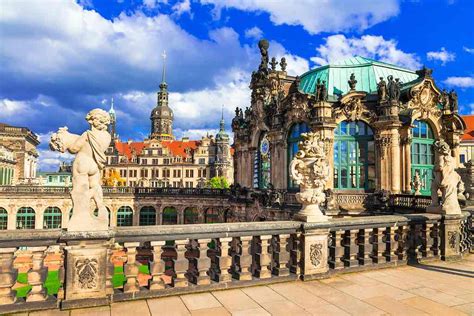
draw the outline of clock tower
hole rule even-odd
[[[162,80],[160,84],[160,89],[157,95],[157,104],[153,109],[150,116],[151,122],[151,130],[150,139],[165,140],[172,140],[174,139],[172,127],[173,121],[173,112],[168,105],[168,97],[167,84],[165,80],[165,70],[166,52],[163,52],[162,57],[163,57],[163,61]]]

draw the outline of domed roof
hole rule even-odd
[[[152,117],[166,118],[171,119],[173,118],[173,112],[171,108],[167,106],[156,106],[152,111]]]
[[[364,91],[368,93],[377,93],[377,83],[381,80],[378,78],[382,77],[386,80],[390,74],[395,78],[399,78],[402,83],[407,83],[417,79],[418,75],[413,71],[394,65],[358,56],[350,58],[311,70],[301,75],[299,89],[302,92],[308,94],[314,94],[316,87],[317,80],[325,81],[328,93],[328,95],[338,96],[347,93],[350,89],[348,83],[349,78],[353,72],[357,81],[356,88],[357,91]]]

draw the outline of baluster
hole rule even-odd
[[[273,270],[273,274],[280,276],[289,276],[289,270],[288,266],[290,259],[289,247],[291,242],[291,238],[289,234],[278,235],[274,236],[276,241],[273,256],[275,264]]]
[[[45,251],[47,248],[45,245],[40,247],[28,247],[32,252],[32,268],[28,272],[28,282],[31,287],[31,291],[27,294],[26,301],[28,302],[43,301],[47,299],[47,294],[43,284],[46,278],[47,273],[48,269],[44,265]]]
[[[434,257],[433,248],[434,243],[433,232],[434,227],[433,223],[426,223],[424,226],[425,245],[424,249],[425,253],[425,257],[429,259]]]
[[[176,246],[177,258],[174,262],[174,265],[176,276],[173,281],[174,287],[187,287],[189,283],[185,275],[187,271],[189,266],[189,262],[185,255],[186,251],[187,251],[186,247],[190,241],[187,240],[177,240],[175,242]]]
[[[407,259],[408,245],[408,227],[404,225],[402,225],[398,228],[397,232],[397,236],[398,244],[397,252],[398,260],[401,261],[406,261]]]
[[[395,252],[397,249],[397,245],[395,245],[395,240],[396,228],[394,227],[387,227],[385,231],[385,245],[386,243],[385,250],[385,257],[387,262],[393,262],[397,261],[397,255],[396,257]]]
[[[58,290],[57,297],[60,300],[64,299],[65,295],[64,289],[65,287],[65,259],[64,261],[65,256],[63,248],[60,248],[59,251],[60,257],[59,261],[58,276],[60,286]]]
[[[431,248],[431,249],[433,256],[438,258],[440,254],[440,236],[439,223],[437,222],[435,222],[432,227],[430,234],[431,238],[432,236],[433,242]]]
[[[330,262],[330,267],[337,270],[345,268],[344,267],[344,247],[345,235],[345,231],[341,230],[333,232],[334,242],[331,250],[333,253],[332,257],[334,258],[334,262]]]
[[[138,277],[139,269],[138,265],[136,261],[137,247],[139,246],[139,242],[127,242],[123,244],[127,251],[126,250],[127,261],[124,267],[124,271],[126,282],[124,286],[124,292],[128,293],[139,292],[139,286]]]
[[[108,248],[107,250],[106,273],[106,294],[109,295],[113,295],[114,291],[113,278],[115,270],[114,263],[112,262],[112,258],[114,250],[112,248]]]
[[[383,256],[385,244],[383,240],[383,232],[385,228],[374,228],[373,231],[373,236],[372,241],[374,250],[372,256],[373,262],[377,264],[384,263],[385,263],[385,257]]]
[[[419,260],[422,258],[423,254],[423,248],[422,229],[422,225],[420,224],[414,224],[413,227],[414,227],[413,232],[414,232],[413,236],[413,240],[415,259]]]
[[[271,278],[271,269],[269,268],[271,263],[271,258],[270,243],[271,235],[263,235],[258,237],[260,246],[259,249],[259,253],[256,254],[257,270],[257,274],[256,272],[257,277],[262,279]]]
[[[150,264],[150,270],[151,278],[149,281],[149,290],[159,290],[165,288],[165,284],[162,278],[165,271],[165,263],[162,258],[163,248],[166,242],[164,241],[154,241],[150,242],[152,249],[153,260]]]
[[[207,254],[209,249],[208,245],[211,241],[211,239],[200,239],[198,244],[199,256],[196,260],[197,264],[198,275],[196,279],[196,285],[206,285],[210,284],[210,278],[208,272],[211,266],[211,261]]]
[[[219,282],[226,283],[232,281],[232,275],[228,272],[232,265],[232,258],[229,252],[230,247],[230,243],[232,240],[231,236],[230,237],[222,238],[216,239],[216,247],[218,247],[217,252],[215,258],[214,281]]]
[[[252,236],[245,236],[241,237],[236,237],[238,250],[235,256],[237,269],[236,268],[235,278],[239,280],[252,280],[251,266],[252,264],[252,256],[251,249],[250,245],[252,240]]]
[[[344,256],[345,266],[348,267],[354,267],[358,266],[358,252],[359,248],[358,243],[358,237],[359,231],[360,230],[356,229],[354,230],[350,230],[346,231],[345,240],[345,248],[344,252],[345,252]]]
[[[15,254],[16,248],[0,248],[0,305],[11,304],[15,302],[16,300],[15,292],[11,289],[16,282],[17,275],[17,271],[18,270],[14,269],[13,262],[15,258]]]
[[[290,237],[290,272],[299,275],[299,271],[300,253],[298,241],[300,237],[296,234],[291,234]]]
[[[372,254],[373,248],[370,238],[371,238],[369,229],[362,229],[359,235],[359,264],[362,265],[367,266],[372,265],[372,258],[369,256]]]

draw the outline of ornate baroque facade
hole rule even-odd
[[[383,190],[395,193],[413,193],[412,183],[416,174],[420,176],[422,183],[421,194],[429,195],[433,167],[437,158],[432,146],[435,140],[444,139],[451,147],[454,156],[458,157],[460,141],[466,126],[458,111],[457,97],[454,91],[448,92],[437,87],[432,75],[432,70],[425,68],[415,71],[357,56],[343,61],[318,68],[296,77],[289,76],[286,72],[286,62],[284,58],[278,63],[274,58],[269,62],[267,40],[260,40],[259,45],[261,53],[261,62],[257,71],[253,72],[250,87],[252,91],[251,105],[244,110],[237,108],[232,124],[235,135],[235,182],[244,187],[287,189],[297,189],[296,184],[291,181],[289,175],[289,164],[298,149],[297,145],[302,133],[310,131],[318,133],[324,141],[324,148],[330,158],[328,162],[332,174],[325,187],[336,193],[367,193]]]
[[[10,159],[8,163],[9,167],[8,169],[5,165],[6,161],[2,164],[4,168],[10,170],[10,171],[5,171],[5,177],[9,173],[8,177],[12,182],[4,184],[8,184],[31,183],[36,177],[36,173],[38,158],[38,152],[36,148],[39,144],[38,138],[30,129],[23,127],[16,127],[1,123],[0,124],[0,145],[6,149],[4,152],[10,152],[14,154],[15,165],[13,169],[13,175],[11,174],[11,166],[13,161]],[[10,155],[6,153],[4,158]]]

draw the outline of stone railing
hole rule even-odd
[[[320,223],[303,223],[294,221],[134,227],[129,227],[94,233],[54,230],[6,231],[0,234],[0,314],[14,312],[56,308],[69,309],[78,307],[104,305],[118,301],[164,296],[287,281],[300,278],[304,280],[323,277],[343,271],[401,265],[411,261],[460,258],[463,253],[472,249],[471,214],[466,213],[461,216],[445,216],[433,214],[372,216],[347,219],[334,219]],[[17,261],[23,256],[23,267],[20,274]]]
[[[190,188],[159,188],[137,187],[103,187],[104,195],[118,194],[122,194],[146,196],[167,195],[186,195],[190,196],[194,195],[217,196],[228,196],[231,192],[227,189]],[[6,193],[11,194],[69,194],[71,189],[72,188],[66,187],[40,186],[0,186],[0,194]]]
[[[407,210],[412,212],[415,211],[425,211],[427,207],[431,205],[431,197],[427,196],[422,196],[418,195],[418,196],[407,194],[394,194],[390,195],[389,206],[393,209],[398,211],[403,210]]]

